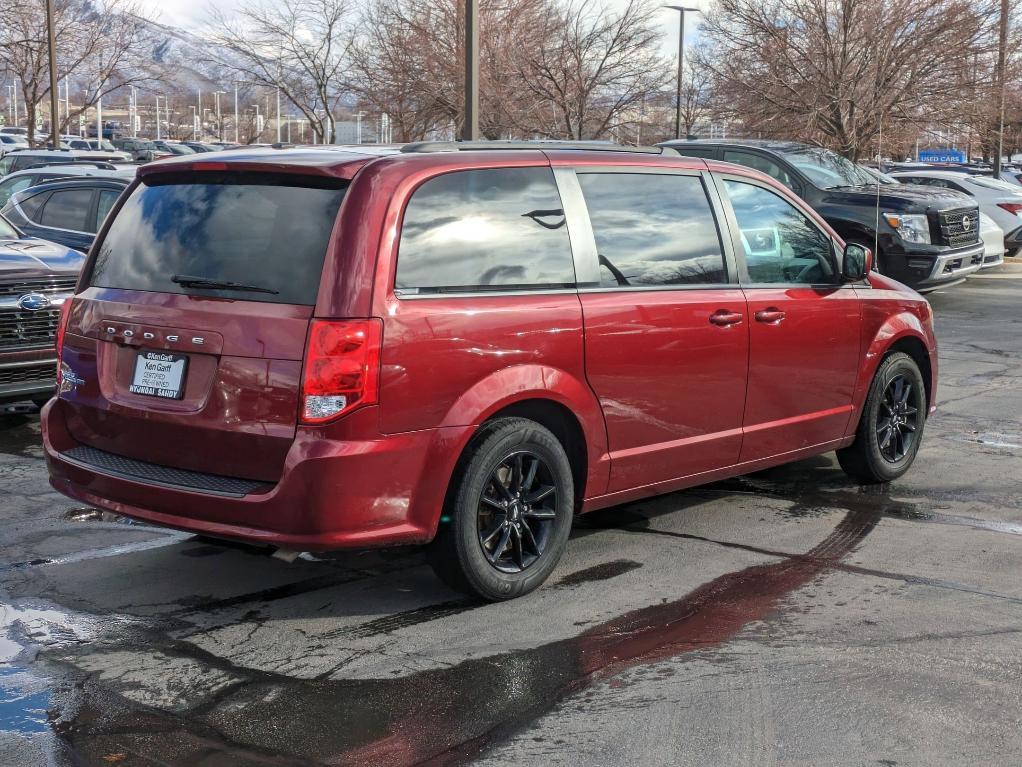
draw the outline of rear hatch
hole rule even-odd
[[[70,314],[64,343],[62,392],[69,431],[82,444],[119,456],[175,468],[269,482],[278,480],[296,430],[304,348],[326,254],[347,182],[334,178],[273,172],[192,170],[154,173],[144,176],[124,201],[93,254]]]

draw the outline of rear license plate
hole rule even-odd
[[[184,380],[188,359],[187,355],[178,355],[153,351],[141,351],[137,356],[133,379],[129,389],[132,393],[170,399],[182,399],[184,392]]]

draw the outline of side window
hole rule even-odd
[[[686,146],[682,145],[672,147],[682,155],[692,157],[710,159],[714,157],[715,149],[712,147]]]
[[[31,186],[33,181],[32,176],[22,176],[11,179],[8,183],[0,183],[0,206],[5,205],[11,196],[15,193]]]
[[[579,173],[578,177],[594,232],[599,257],[601,286],[658,286],[726,283],[727,279],[723,253],[713,212],[700,176],[613,173]]]
[[[725,179],[725,186],[737,219],[751,283],[787,283],[828,284],[836,282],[836,267],[832,241],[809,220],[800,210],[777,194],[752,184]]]
[[[89,231],[92,233],[96,233],[115,203],[119,197],[119,193],[115,190],[100,190],[98,202],[96,219],[94,224]]]
[[[93,193],[93,189],[55,191],[46,202],[38,219],[40,225],[50,227],[83,232],[88,230],[88,216],[91,205]]]
[[[19,207],[28,220],[35,224],[39,223],[40,212],[45,202],[52,195],[45,193],[32,196],[20,202]]]
[[[734,150],[724,150],[723,161],[743,165],[762,172],[781,183],[789,188],[794,189],[794,184],[789,174],[777,163],[764,156],[750,152]]]
[[[413,194],[405,210],[399,246],[396,286],[401,291],[431,293],[457,291],[572,287],[576,281],[565,217],[551,168],[547,167],[473,170],[448,173],[425,182]]]

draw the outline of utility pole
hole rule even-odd
[[[54,7],[53,0],[46,0],[46,12],[48,43],[48,52],[50,95],[50,125],[51,141],[53,149],[59,149],[59,130],[58,126],[59,96],[57,89],[56,54],[56,46],[54,26]]]
[[[96,112],[97,134],[97,141],[102,141],[104,137],[103,132],[102,107],[102,97],[97,98]],[[101,147],[101,144],[97,145]]]
[[[461,139],[467,141],[478,140],[479,136],[479,0],[464,0],[465,24],[464,55],[464,118]]]
[[[130,86],[131,94],[131,107],[130,114],[132,129],[132,137],[137,138],[138,111],[137,102],[137,91],[135,86]]]
[[[1001,0],[1000,9],[998,54],[997,65],[998,97],[998,117],[997,148],[993,166],[993,178],[999,178],[1002,170],[1002,163],[1004,132],[1004,123],[1006,80],[1005,74],[1009,17],[1009,0]]]
[[[685,12],[699,12],[698,8],[667,5],[665,7],[679,12],[679,27],[678,60],[676,91],[676,113],[675,136],[678,140],[682,138],[682,95],[684,52]]]

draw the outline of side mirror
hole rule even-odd
[[[872,268],[872,252],[864,246],[854,243],[848,243],[844,250],[842,266],[842,274],[845,281],[850,282],[857,282],[863,280]]]

